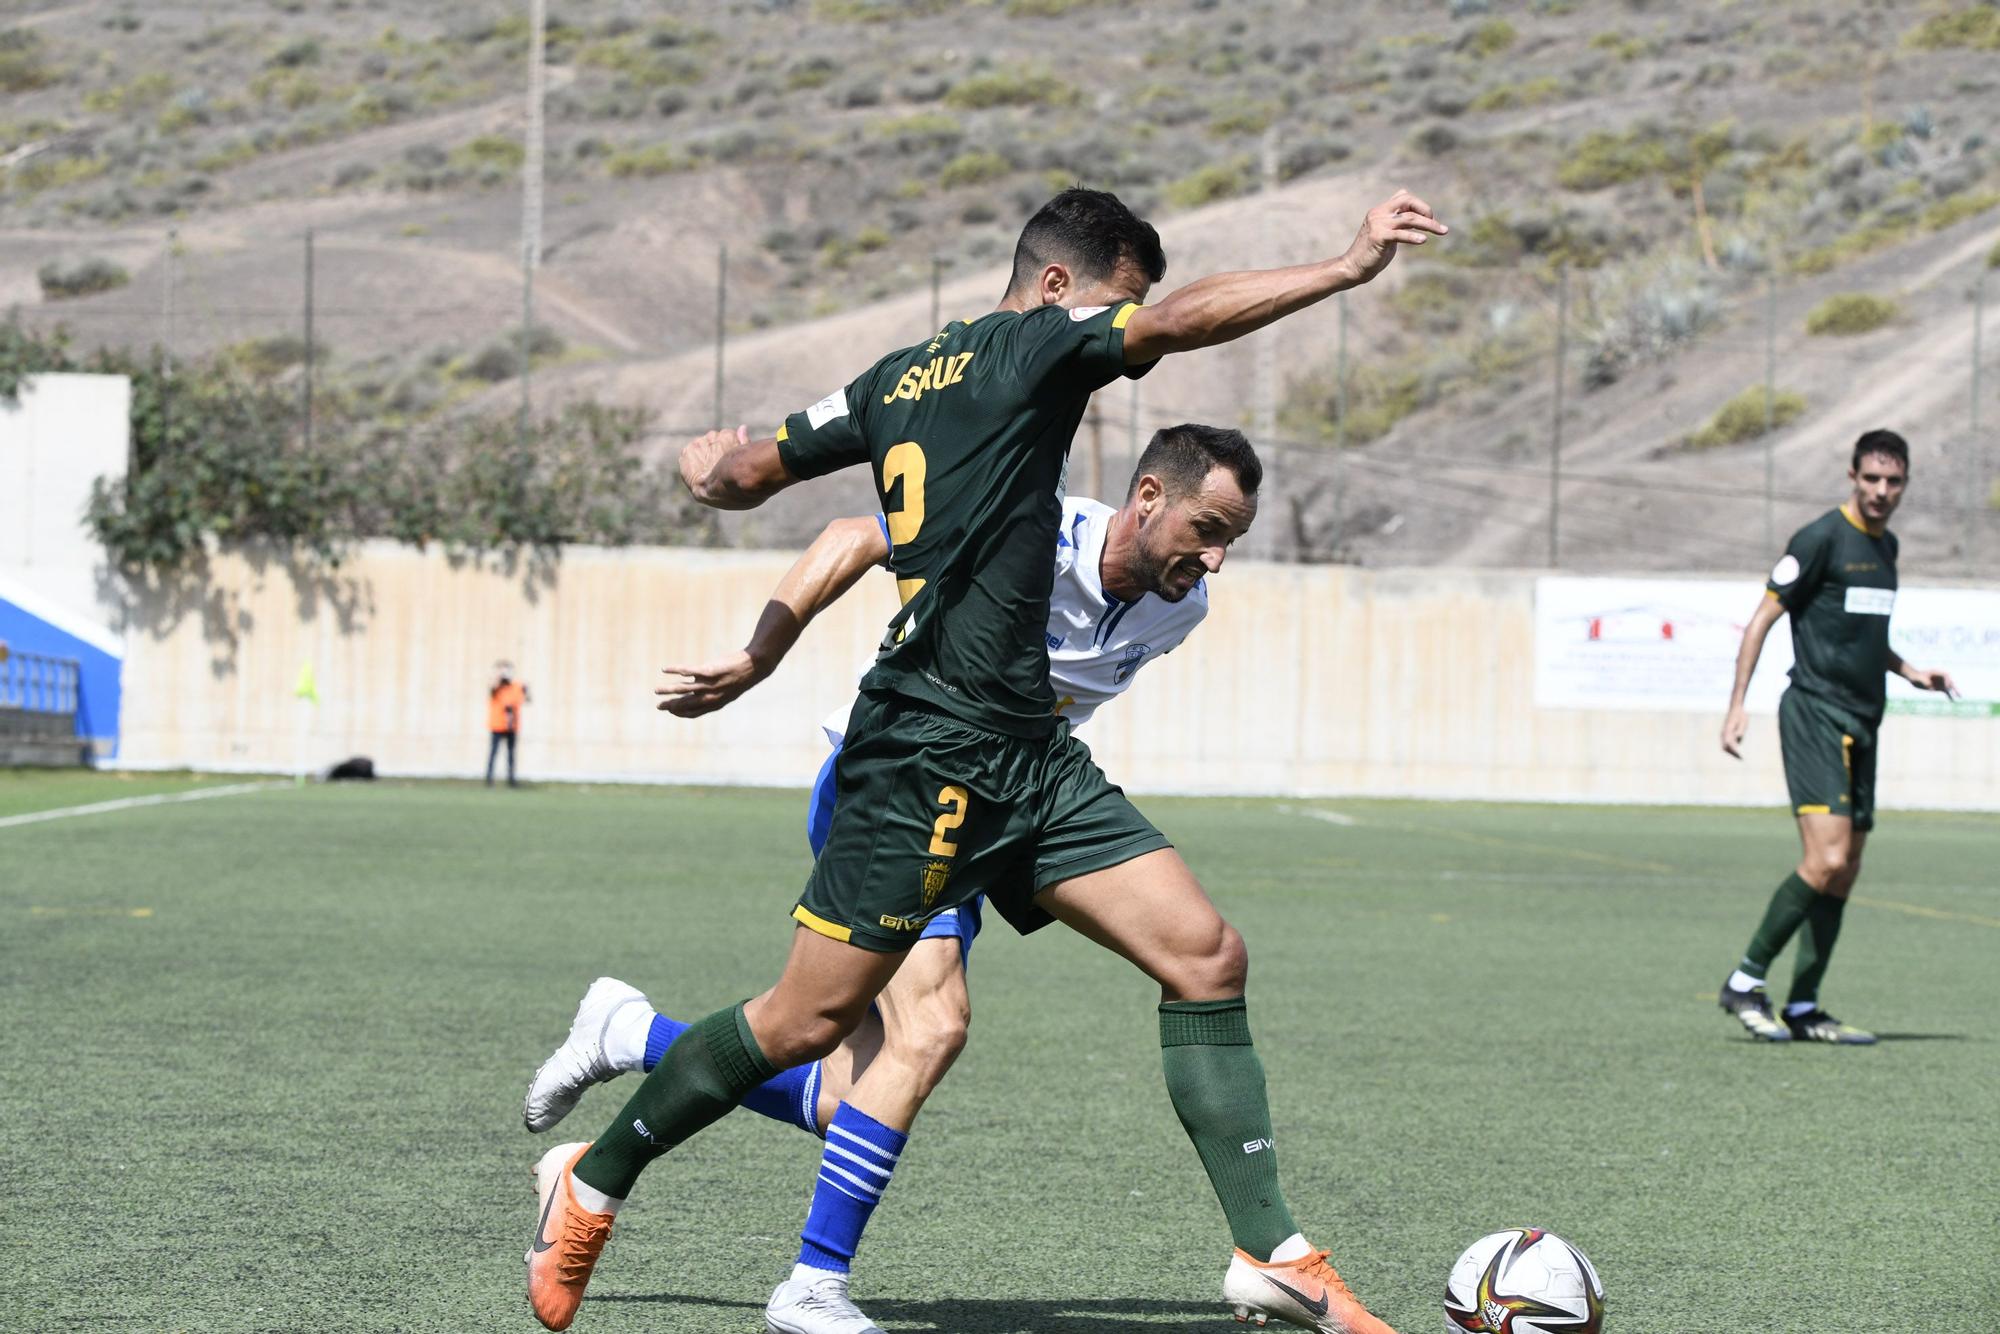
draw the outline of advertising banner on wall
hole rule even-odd
[[[1743,630],[1765,594],[1757,581],[1550,577],[1536,581],[1535,702],[1541,708],[1723,713],[1727,705]],[[2000,591],[1907,587],[1898,593],[1891,628],[1891,645],[1910,662],[1951,672],[1961,692],[1958,702],[1917,690],[1898,678],[1889,678],[1889,711],[1983,717],[2000,716]],[[1774,713],[1792,664],[1789,620],[1782,618],[1770,630],[1747,700],[1751,713]]]

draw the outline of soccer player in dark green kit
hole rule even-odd
[[[530,1299],[542,1323],[560,1330],[573,1318],[616,1212],[645,1166],[734,1108],[740,1096],[781,1070],[825,1055],[860,1021],[934,914],[979,894],[1022,931],[1057,919],[1129,959],[1161,985],[1161,1036],[1168,1093],[1210,1177],[1235,1241],[1223,1294],[1236,1313],[1336,1334],[1394,1334],[1359,1303],[1297,1226],[1279,1188],[1265,1083],[1243,1006],[1248,953],[1175,851],[1106,779],[1057,715],[1044,641],[1067,455],[1091,393],[1170,354],[1228,342],[1377,275],[1403,246],[1446,233],[1425,203],[1402,191],[1373,210],[1341,256],[1294,268],[1213,275],[1142,306],[1166,266],[1156,232],[1110,194],[1078,188],[1060,193],[1027,222],[1000,308],[883,358],[848,385],[786,421],[773,440],[715,432],[683,450],[680,471],[696,499],[719,508],[751,508],[790,484],[860,463],[870,467],[886,520],[902,603],[848,723],[830,832],[796,909],[791,956],[775,988],[700,1021],[682,1035],[597,1142],[553,1149],[538,1169],[541,1217],[529,1257]],[[1215,554],[1169,576],[1199,579],[1254,516],[1255,498],[1232,491],[1197,519],[1219,539]],[[859,1154],[896,1152],[903,1127],[877,1124],[855,1143]]]
[[[1863,433],[1854,447],[1849,474],[1853,492],[1848,501],[1795,533],[1769,579],[1766,597],[1745,629],[1722,739],[1723,750],[1739,759],[1747,725],[1744,699],[1767,633],[1780,615],[1791,616],[1795,664],[1779,710],[1780,747],[1804,855],[1793,873],[1778,887],[1740,963],[1720,988],[1719,1004],[1759,1040],[1871,1044],[1874,1035],[1836,1020],[1821,1007],[1818,994],[1873,823],[1877,733],[1886,701],[1886,673],[1893,672],[1921,689],[1956,693],[1948,673],[1909,665],[1889,646],[1889,626],[1897,589],[1897,540],[1886,524],[1903,497],[1909,470],[1908,445],[1893,431]],[[1795,934],[1800,936],[1794,978],[1781,1021],[1773,1011],[1764,983],[1772,962]]]

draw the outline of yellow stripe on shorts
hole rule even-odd
[[[818,934],[843,943],[851,943],[852,932],[850,928],[829,921],[813,913],[800,904],[794,910],[793,916],[802,925]]]

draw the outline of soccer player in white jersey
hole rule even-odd
[[[1058,711],[1075,728],[1128,687],[1141,666],[1178,646],[1207,615],[1207,580],[1254,519],[1262,468],[1249,442],[1237,431],[1187,423],[1158,431],[1139,460],[1122,507],[1071,497],[1064,502],[1046,635]],[[745,1097],[742,1105],[826,1138],[827,1143],[794,1274],[775,1291],[766,1312],[769,1334],[883,1334],[848,1298],[849,1270],[863,1230],[890,1177],[915,1115],[963,1049],[970,1015],[965,966],[980,923],[980,901],[934,916],[867,1021],[831,1057],[781,1074]],[[886,526],[878,517],[834,520],[780,582],[745,649],[702,667],[670,668],[661,708],[684,718],[722,709],[771,673],[810,620],[891,555]],[[536,1133],[555,1125],[589,1087],[628,1070],[651,1070],[686,1025],[657,1012],[639,990],[615,979],[599,978],[584,996],[565,1043],[537,1070],[527,1096],[524,1121]],[[817,854],[832,816],[834,769],[846,723],[844,713],[824,726],[835,747],[819,773],[808,814],[808,839]]]

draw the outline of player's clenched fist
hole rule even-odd
[[[734,449],[750,441],[748,426],[740,426],[733,431],[725,430],[711,431],[697,438],[684,447],[679,456],[679,469],[681,480],[691,494],[699,498],[704,484],[720,461]]]
[[[1430,206],[1405,189],[1399,189],[1393,196],[1369,211],[1355,240],[1346,253],[1345,259],[1351,265],[1357,282],[1367,282],[1386,268],[1393,258],[1399,245],[1421,245],[1431,236],[1448,235],[1449,226],[1436,219]]]

